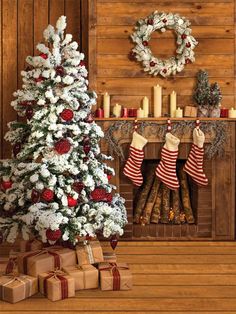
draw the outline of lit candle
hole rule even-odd
[[[182,109],[179,107],[178,107],[175,112],[175,117],[178,118],[182,118],[183,116],[183,109]]]
[[[113,112],[114,116],[118,118],[121,117],[121,109],[122,109],[121,105],[117,104],[115,104],[115,106],[113,108]]]
[[[162,113],[162,87],[157,84],[158,85],[154,86],[154,117],[161,117]]]
[[[143,104],[144,118],[147,118],[149,114],[149,101],[148,97],[145,96],[143,99]]]
[[[141,108],[140,107],[137,111],[137,118],[144,118],[144,110]]]
[[[110,95],[106,92],[104,95],[103,102],[104,116],[105,118],[109,118],[110,116]]]
[[[236,118],[236,109],[232,108],[231,108],[228,113],[228,117],[231,118]]]
[[[177,96],[175,91],[172,91],[171,95],[170,96],[170,115],[171,117],[175,117],[176,108],[176,104]]]

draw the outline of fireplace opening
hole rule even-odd
[[[177,175],[180,186],[178,190],[171,190],[159,180],[155,174],[156,167],[159,161],[155,160],[144,160],[142,167],[142,171],[144,178],[142,186],[138,188],[134,187],[133,192],[134,199],[133,204],[133,215],[134,223],[143,225],[152,224],[167,224],[172,225],[197,224],[197,200],[198,188],[188,175],[183,169],[186,160],[178,160],[177,165]]]

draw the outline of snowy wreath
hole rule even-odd
[[[135,32],[130,36],[136,45],[132,50],[129,57],[142,63],[144,67],[144,71],[154,76],[160,75],[164,77],[170,76],[182,71],[185,65],[195,61],[193,50],[198,43],[191,34],[192,31],[190,27],[191,23],[187,19],[176,14],[160,12],[156,11],[144,19],[139,19],[135,28]],[[171,57],[168,59],[160,59],[154,56],[149,46],[149,41],[151,38],[151,34],[155,31],[159,31],[163,33],[168,29],[172,30],[176,33],[177,39],[176,43],[177,43],[176,55]]]

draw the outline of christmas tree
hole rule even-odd
[[[193,98],[194,100],[200,108],[207,108],[208,106],[208,102],[210,94],[210,86],[208,78],[208,74],[206,71],[202,70],[200,70],[197,74],[197,85],[193,95]]]
[[[219,106],[221,99],[222,101],[222,96],[220,88],[217,82],[216,82],[212,84],[211,85],[210,90],[209,101],[208,99],[209,105],[213,108],[217,108]]]
[[[118,195],[111,192],[116,188],[108,182],[114,171],[103,161],[111,159],[100,152],[99,141],[103,134],[102,130],[93,120],[91,116],[91,107],[96,104],[96,93],[88,91],[87,71],[83,60],[85,56],[77,50],[78,46],[70,34],[63,35],[66,27],[66,17],[62,16],[58,19],[55,30],[50,24],[44,31],[45,44],[36,45],[40,55],[32,57],[27,57],[28,68],[21,73],[23,80],[22,88],[14,93],[15,99],[11,104],[17,112],[18,116],[26,117],[26,122],[13,121],[9,123],[9,130],[5,137],[13,146],[13,159],[0,161],[1,190],[0,199],[0,230],[5,241],[14,242],[19,232],[26,240],[31,235],[41,238],[43,242],[61,240],[76,243],[79,236],[94,236],[99,233],[106,237],[123,234],[123,228],[127,222],[126,211],[124,205],[124,199]]]

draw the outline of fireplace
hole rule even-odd
[[[128,217],[128,224],[125,229],[125,233],[122,239],[133,240],[218,240],[235,240],[235,124],[232,122],[227,122],[227,129],[228,139],[225,148],[225,152],[223,156],[204,160],[204,171],[210,183],[205,187],[199,187],[188,177],[189,191],[194,220],[195,221],[190,223],[186,221],[179,223],[157,221],[159,223],[148,223],[144,220],[135,221],[134,216],[135,202],[140,190],[137,190],[129,179],[123,175],[123,169],[128,156],[131,139],[130,135],[124,132],[120,137],[119,142],[122,147],[125,157],[125,161],[114,155],[114,160],[111,165],[115,168],[117,176],[112,180],[118,188],[118,192],[125,198]],[[151,164],[157,165],[160,160],[160,155],[163,142],[149,132],[143,135],[148,139],[148,143],[145,147],[145,159],[143,165],[143,173],[146,173]],[[178,164],[178,168],[183,166],[188,156],[191,147],[192,139],[191,133],[182,136],[179,148]],[[103,152],[109,153],[108,145],[104,140],[101,147]],[[99,122],[101,126],[105,129],[114,122]],[[210,137],[206,135],[206,147],[211,141]],[[119,129],[116,137],[119,138]]]

